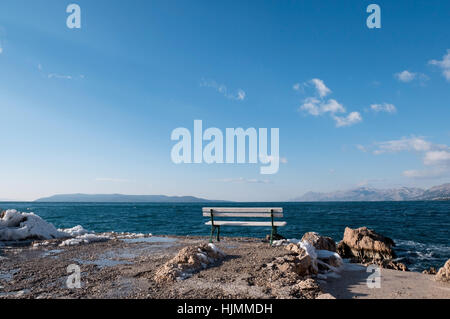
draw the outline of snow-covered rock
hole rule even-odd
[[[33,213],[18,212],[17,210],[12,209],[1,213],[0,216],[0,241],[10,241],[33,240],[44,240],[43,242],[34,244],[33,247],[46,246],[50,243],[46,240],[56,239],[64,240],[59,246],[69,246],[109,240],[111,236],[98,235],[91,233],[79,225],[72,228],[64,229],[56,229],[54,225],[47,222],[39,216]]]
[[[16,210],[6,210],[0,217],[0,241],[13,241],[31,239],[52,239],[61,238],[61,233],[52,225],[33,213],[23,213]]]
[[[58,230],[63,238],[65,234],[68,237],[74,237],[84,235],[89,233],[89,231],[88,231],[81,226],[79,225],[72,228],[64,229],[58,229]]]

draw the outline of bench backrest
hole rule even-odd
[[[213,217],[236,217],[259,218],[257,217],[266,218],[271,218],[272,216],[275,218],[279,218],[283,217],[283,208],[275,207],[205,207],[202,208],[203,216],[207,217],[211,217],[211,213]]]

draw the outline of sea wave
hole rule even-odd
[[[406,263],[411,271],[422,271],[431,267],[440,268],[450,256],[450,246],[439,244],[427,244],[410,240],[393,240],[396,244],[396,248],[395,250],[398,256],[397,260]]]

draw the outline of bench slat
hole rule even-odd
[[[283,208],[277,207],[203,207],[202,209],[203,213],[208,212],[208,214],[212,208],[213,212],[214,213],[271,213],[272,210],[275,213],[281,213],[283,212]]]
[[[268,213],[239,213],[241,212],[233,213],[221,213],[213,211],[213,216],[216,217],[249,217],[247,218],[253,217],[257,217],[255,218],[261,217],[270,218],[272,214]],[[273,216],[277,218],[279,218],[283,217],[283,213],[274,213]],[[209,212],[203,212],[203,216],[208,217],[212,214],[208,211]]]
[[[219,226],[225,225],[234,226],[272,226],[272,222],[264,222],[244,221],[214,221],[214,225]],[[281,227],[286,226],[287,222],[274,222],[274,226],[279,227]],[[211,221],[208,222],[204,224],[206,225],[211,225]]]

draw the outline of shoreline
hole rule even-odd
[[[317,278],[312,281],[302,281],[301,293],[293,294],[289,285],[278,284],[267,287],[267,279],[263,275],[267,265],[277,258],[290,254],[284,247],[271,247],[259,238],[241,237],[224,237],[221,242],[214,244],[227,255],[223,260],[197,272],[185,279],[164,283],[157,283],[154,279],[155,273],[185,247],[202,245],[208,242],[208,236],[180,236],[160,235],[151,237],[117,238],[102,242],[60,247],[51,243],[45,246],[31,246],[1,247],[2,253],[0,268],[0,299],[17,298],[81,298],[174,299],[259,298],[298,298],[302,299],[331,298],[437,298],[450,299],[450,283],[442,283],[432,280],[433,276],[415,272],[407,272],[385,269],[381,269],[381,288],[371,289],[367,287],[368,273],[365,266],[351,264],[336,276]],[[67,266],[74,264],[80,266],[82,289],[70,289],[65,285],[68,277]]]

